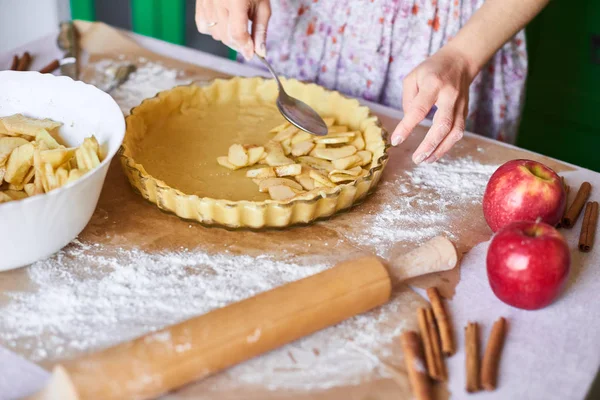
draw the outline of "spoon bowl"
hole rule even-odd
[[[328,132],[327,126],[317,112],[305,103],[288,95],[276,74],[268,61],[262,57],[258,56],[268,69],[278,84],[279,94],[276,103],[279,110],[286,120],[298,128],[316,136],[325,136]]]

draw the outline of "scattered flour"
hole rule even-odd
[[[151,254],[136,250],[118,250],[107,256],[105,247],[76,241],[53,257],[33,264],[25,271],[35,288],[31,290],[4,292],[10,301],[0,310],[0,343],[21,353],[33,361],[47,361],[109,346],[242,299],[290,281],[294,281],[327,269],[326,265],[319,264],[301,265],[264,256],[254,257],[227,253],[215,255],[190,251],[165,254]],[[376,360],[365,357],[364,352],[384,356],[393,350],[392,341],[403,329],[403,324],[385,325],[391,315],[397,315],[401,302],[393,301],[382,308],[354,318],[231,369],[211,380],[211,386],[215,388],[249,384],[257,384],[273,389],[313,390],[358,383],[367,376],[388,376]],[[149,340],[170,341],[169,334],[152,335]],[[259,331],[248,337],[249,341],[258,340]]]
[[[377,206],[361,221],[362,229],[344,229],[348,216],[342,216],[327,222],[332,226],[343,225],[335,229],[355,243],[368,247],[382,257],[386,257],[395,243],[409,241],[413,243],[421,243],[437,235],[443,234],[452,239],[455,235],[449,230],[452,213],[457,213],[457,205],[466,204],[479,205],[489,178],[498,166],[494,165],[485,165],[466,157],[461,159],[449,160],[443,159],[433,164],[422,164],[408,171],[401,172],[389,179],[382,181],[376,195],[371,198],[370,202],[378,202]]]
[[[183,77],[183,74],[179,70],[167,68],[160,64],[148,61],[142,58],[138,62],[139,66],[135,72],[131,74],[127,82],[114,90],[110,94],[119,105],[124,114],[128,115],[131,109],[141,103],[144,99],[153,97],[160,92],[181,85],[189,84],[191,80]],[[117,68],[126,62],[116,62],[112,60],[101,60],[90,66],[96,70],[96,76],[90,83],[102,88],[107,88],[111,83]]]
[[[34,289],[4,293],[10,301],[0,309],[0,342],[10,348],[17,348],[30,359],[36,361],[51,360],[112,345],[259,293],[279,285],[317,273],[328,267],[321,264],[300,265],[290,261],[225,253],[213,255],[197,251],[151,254],[138,250],[108,250],[101,246],[76,241],[49,259],[34,264],[26,270]],[[390,373],[378,360],[393,353],[393,341],[405,327],[402,323],[391,324],[389,319],[401,312],[402,302],[396,298],[371,313],[361,315],[230,369],[210,379],[211,391],[250,384],[273,389],[310,390],[357,384],[369,377],[385,377]],[[327,225],[345,234],[349,240],[371,247],[382,256],[386,256],[392,244],[401,241],[421,242],[439,234],[453,235],[448,230],[448,211],[460,203],[479,203],[488,179],[496,165],[483,165],[467,158],[422,165],[382,182],[377,196],[370,199],[379,203],[360,222],[362,229],[344,229],[347,224],[356,222],[346,214],[328,221]],[[129,81],[111,93],[125,114],[144,99],[166,89],[189,82],[179,72],[147,61],[131,77]],[[106,60],[94,64],[99,76],[113,73],[118,63]],[[170,341],[168,335],[153,335],[152,340]],[[257,341],[262,333],[258,330],[246,340]],[[101,87],[109,84],[101,79],[94,83]]]
[[[434,164],[423,164],[412,170],[405,173],[411,178],[412,187],[421,188],[431,188],[442,197],[446,200],[458,201],[467,201],[473,203],[479,203],[484,193],[489,178],[498,167],[498,165],[485,165],[473,160],[469,157],[462,158],[449,161],[443,159]]]

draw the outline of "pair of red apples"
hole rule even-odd
[[[531,310],[540,309],[552,303],[558,296],[566,284],[570,268],[570,252],[565,240],[555,227],[562,217],[566,206],[566,193],[560,177],[551,169],[541,163],[529,160],[512,160],[499,167],[489,180],[483,199],[483,210],[486,221],[495,234],[488,249],[487,260],[487,274],[491,288],[498,298],[511,306]]]

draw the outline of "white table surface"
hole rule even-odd
[[[461,264],[461,280],[456,289],[456,295],[449,304],[458,340],[458,353],[447,360],[450,373],[449,388],[453,399],[465,399],[464,351],[462,329],[470,320],[481,322],[481,338],[487,339],[492,323],[501,315],[508,318],[510,325],[501,362],[499,386],[496,391],[478,393],[475,398],[488,399],[568,400],[585,398],[600,365],[600,245],[597,233],[594,251],[586,255],[576,250],[581,219],[573,229],[563,231],[572,251],[573,269],[571,281],[557,302],[543,310],[525,311],[509,307],[496,299],[489,288],[485,271],[485,256],[489,242],[480,244],[466,255]],[[15,399],[33,392],[43,386],[49,374],[40,368],[0,346],[0,400]],[[229,74],[247,76],[266,75],[265,72],[196,50],[137,35],[130,34],[141,45],[157,53]],[[60,58],[61,53],[55,46],[55,35],[50,35],[0,56],[0,65],[8,65],[13,54],[27,50],[36,55],[31,69],[39,69],[55,58]],[[600,174],[574,165],[576,171],[562,173],[574,189],[583,181],[588,181],[596,188],[600,188]],[[402,117],[401,111],[363,101],[376,112],[396,118]],[[599,202],[600,192],[594,191],[591,198]]]

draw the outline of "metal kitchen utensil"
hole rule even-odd
[[[128,80],[131,74],[137,70],[137,67],[133,64],[126,64],[118,67],[114,75],[113,81],[111,83],[104,91],[108,94],[124,83]]]
[[[279,110],[284,117],[292,124],[298,128],[317,136],[325,136],[328,132],[327,126],[321,117],[309,106],[305,103],[288,95],[285,91],[278,77],[269,62],[264,58],[256,55],[268,69],[278,84],[279,90],[279,95],[276,103]]]
[[[77,33],[72,21],[60,23],[60,31],[57,40],[58,47],[65,52],[62,60],[60,60],[60,69],[62,75],[71,77],[73,79],[77,80],[79,76],[79,68],[77,59],[79,52]]]

